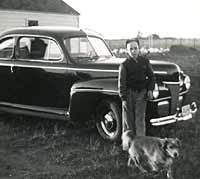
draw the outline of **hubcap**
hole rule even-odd
[[[103,120],[101,121],[101,125],[104,131],[108,136],[112,137],[114,135],[116,128],[116,121],[114,117],[114,115],[110,110],[109,112],[105,114]]]

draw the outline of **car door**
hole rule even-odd
[[[13,60],[14,48],[15,38],[13,37],[6,37],[0,39],[0,103],[1,103],[0,105],[7,103],[11,103],[14,101],[13,96],[14,98],[13,80],[12,67],[13,69]]]
[[[24,105],[24,108],[31,108],[37,110],[43,111],[51,109],[66,109],[67,107],[66,84],[65,75],[67,71],[66,66],[66,61],[64,57],[63,53],[58,43],[54,39],[46,37],[32,36],[24,36],[18,37],[17,42],[16,53],[16,57],[13,70],[15,75],[15,80],[17,88],[17,95],[18,93],[17,103],[20,105]]]

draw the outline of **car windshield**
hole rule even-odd
[[[110,51],[102,39],[95,37],[71,37],[73,38],[68,38],[64,40],[64,42],[65,46],[69,53],[73,61],[77,63],[91,63],[106,57],[111,57],[112,55]]]

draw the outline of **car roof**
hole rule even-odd
[[[90,30],[85,30],[78,28],[74,27],[60,26],[33,26],[31,27],[25,27],[15,28],[9,29],[1,33],[0,37],[8,35],[17,34],[35,35],[41,35],[55,37],[61,37],[63,38],[81,36],[87,36],[85,35],[101,37],[102,36],[98,33],[94,31]]]

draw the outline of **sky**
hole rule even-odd
[[[86,28],[94,30],[98,32],[108,39],[119,39],[137,37],[138,32],[145,37],[151,34],[156,34],[162,37],[190,38],[200,38],[200,0],[63,0],[69,5],[80,13],[80,17],[79,22],[80,28]]]

